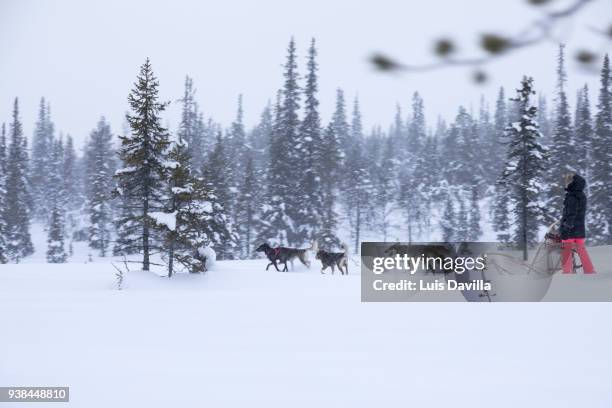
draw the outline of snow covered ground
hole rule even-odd
[[[300,265],[291,273],[265,272],[265,260],[218,262],[215,270],[203,275],[176,275],[172,280],[137,271],[127,273],[124,291],[115,290],[115,271],[105,259],[88,262],[85,249],[77,248],[70,264],[54,265],[40,263],[40,254],[19,265],[0,265],[0,385],[70,386],[70,403],[57,403],[53,406],[85,407],[373,407],[612,407],[611,303],[528,303],[512,304],[417,303],[361,304],[359,272],[354,263],[349,264],[350,276],[320,275],[317,265],[310,270]]]

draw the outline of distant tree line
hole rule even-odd
[[[314,39],[307,50],[304,75],[300,75],[296,44],[292,38],[288,46],[281,87],[262,112],[258,123],[250,130],[244,125],[242,95],[238,99],[235,119],[226,127],[205,116],[197,100],[193,80],[186,76],[179,127],[172,133],[160,124],[166,105],[158,100],[159,85],[148,60],[143,64],[128,98],[130,107],[122,133],[115,137],[108,122],[101,117],[78,156],[71,136],[56,135],[48,102],[42,99],[30,147],[23,133],[17,98],[9,126],[3,124],[0,145],[0,262],[16,262],[33,253],[30,227],[33,222],[44,224],[48,242],[47,261],[66,262],[74,241],[85,241],[100,256],[142,253],[144,270],[161,258],[171,274],[180,268],[195,272],[205,269],[206,247],[212,247],[220,260],[253,258],[255,245],[263,241],[276,245],[302,246],[316,239],[321,247],[334,248],[349,236],[352,250],[358,253],[361,240],[479,240],[486,229],[494,231],[499,242],[535,243],[539,228],[558,218],[563,194],[562,177],[568,170],[583,174],[589,183],[588,235],[591,243],[606,244],[612,243],[612,168],[612,93],[609,58],[604,59],[595,113],[591,111],[590,94],[586,85],[578,90],[573,115],[570,109],[563,45],[559,49],[556,92],[550,108],[544,94],[536,95],[534,80],[525,76],[513,96],[501,88],[492,109],[483,98],[477,110],[460,106],[453,121],[426,124],[425,104],[419,92],[413,93],[408,114],[398,105],[390,127],[364,130],[359,99],[348,102],[342,89],[337,89],[332,119],[324,124],[320,114],[317,51]],[[490,215],[490,225],[484,224],[483,215]]]

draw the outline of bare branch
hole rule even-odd
[[[370,62],[380,71],[393,71],[422,72],[457,66],[481,66],[501,56],[506,56],[516,50],[534,45],[551,38],[551,34],[556,24],[561,20],[573,16],[587,5],[596,0],[577,0],[566,8],[545,13],[542,17],[532,22],[514,37],[506,37],[490,33],[483,34],[480,39],[480,47],[486,52],[485,56],[460,58],[449,55],[455,50],[454,44],[448,39],[439,40],[435,46],[435,53],[441,57],[441,61],[420,65],[409,65],[398,61],[381,53],[377,53],[370,57]],[[531,0],[530,4],[539,5],[549,2],[545,0]],[[482,71],[477,71],[473,78],[482,80]],[[602,33],[609,38],[612,37],[612,28]],[[577,59],[584,64],[590,62],[587,58]]]

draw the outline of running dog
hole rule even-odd
[[[307,251],[311,250],[315,247],[314,242],[311,247],[302,249],[296,248],[279,247],[273,248],[267,242],[259,246],[256,250],[256,252],[264,252],[270,262],[266,268],[266,272],[272,264],[280,273],[277,262],[284,264],[283,272],[288,272],[287,262],[291,261],[293,270],[293,262],[296,258],[300,260],[302,264],[310,268],[310,263],[307,257]]]
[[[333,276],[335,267],[336,265],[340,271],[342,275],[348,274],[348,269],[349,249],[346,244],[342,244],[343,252],[336,253],[332,252],[328,252],[322,249],[321,249],[316,252],[316,259],[321,260],[322,266],[321,272],[323,275],[326,268],[331,267]]]
[[[456,255],[451,244],[445,243],[434,244],[404,245],[395,242],[384,251],[385,255],[389,257],[393,257],[397,255],[407,255],[413,257],[417,257],[422,256],[428,258],[436,258],[443,259],[447,257],[455,257]],[[427,269],[426,272],[431,272],[434,274],[439,271],[432,269]]]

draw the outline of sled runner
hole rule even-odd
[[[558,228],[559,221],[555,221],[548,229],[545,235],[544,243],[540,245],[533,260],[532,265],[542,271],[546,271],[550,274],[554,274],[562,269],[561,260],[562,240]],[[583,266],[577,262],[577,250],[573,248],[572,253],[573,270],[576,271]]]

